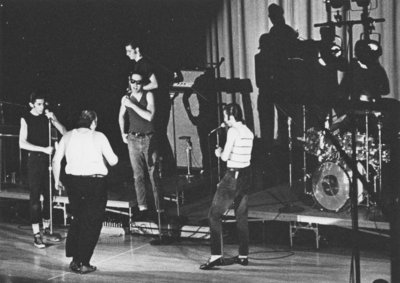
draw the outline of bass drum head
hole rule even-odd
[[[315,199],[323,208],[327,210],[336,212],[340,210],[346,203],[349,198],[350,188],[350,179],[348,175],[344,169],[340,166],[335,163],[331,162],[325,162],[319,167],[313,175],[312,181],[313,187],[313,195]]]

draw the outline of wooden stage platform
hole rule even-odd
[[[203,271],[198,268],[209,256],[209,241],[204,239],[183,238],[167,246],[150,246],[149,241],[151,236],[147,235],[106,233],[111,229],[104,228],[91,263],[98,266],[98,271],[88,275],[76,275],[68,271],[69,259],[65,257],[65,240],[56,244],[49,242],[46,249],[40,250],[33,247],[30,225],[0,216],[0,282],[144,282],[305,282],[349,282],[352,261],[351,248],[347,246],[341,247],[325,245],[317,249],[312,242],[305,245],[287,245],[287,240],[282,244],[251,239],[250,248],[250,266],[231,265],[219,267],[211,271]],[[307,205],[289,193],[287,185],[280,185],[256,192],[252,191],[249,198],[249,220],[264,223],[282,223],[297,228],[300,223],[310,223],[325,226],[351,227],[350,213],[346,211],[338,213],[320,211],[317,207]],[[207,180],[170,179],[170,195],[174,199],[175,186],[178,185],[184,193],[184,201],[180,208],[180,213],[187,218],[187,224],[200,227],[204,225],[212,197]],[[372,282],[377,278],[390,279],[390,249],[379,249],[373,244],[361,249],[361,282]],[[108,209],[120,208],[125,209],[134,205],[134,199],[125,199],[130,193],[132,198],[134,193],[130,190],[123,192],[125,186],[130,188],[130,184],[125,184],[120,191],[114,189],[110,191]],[[366,209],[360,207],[360,227],[370,230],[388,230],[388,222],[370,220]],[[28,192],[16,187],[3,187],[0,198],[28,200]],[[237,247],[226,234],[224,256],[229,259],[237,254]],[[299,213],[280,213],[279,208],[289,201],[305,209]],[[66,226],[55,225],[55,231],[66,237]],[[296,236],[294,231],[285,229],[285,239]],[[56,196],[55,200],[67,204],[66,196]],[[176,213],[176,204],[172,203],[169,207],[170,214]],[[231,221],[232,211],[229,211],[225,222]],[[276,231],[267,229],[267,233],[272,234]]]

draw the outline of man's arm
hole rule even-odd
[[[35,145],[27,141],[28,133],[28,126],[24,118],[21,118],[20,126],[19,141],[19,145],[21,149],[23,149],[31,151],[42,152],[49,155],[52,153],[53,149],[51,146],[45,147]]]
[[[60,123],[56,116],[55,116],[53,112],[49,112],[45,114],[50,120],[52,124],[61,134],[62,135],[64,135],[67,131],[64,125]]]
[[[99,132],[99,135],[101,139],[101,147],[102,153],[104,157],[110,166],[113,166],[117,164],[118,162],[118,158],[116,154],[114,152],[107,138],[104,134]]]
[[[58,189],[60,188],[58,187],[62,187],[60,180],[61,162],[65,155],[66,141],[66,140],[69,136],[70,135],[66,135],[61,138],[61,139],[52,161],[52,170],[55,183],[55,188]]]
[[[148,121],[152,121],[155,112],[154,97],[152,92],[147,92],[146,96],[147,104],[147,108],[145,109],[140,108],[140,107],[131,101],[128,96],[124,96],[122,99],[121,104],[127,107],[129,107],[133,109],[139,116]]]
[[[121,99],[121,104],[118,119],[119,125],[123,142],[126,143],[127,143],[127,134],[125,132],[125,118],[126,108],[123,104]]]
[[[218,157],[219,157],[225,162],[228,160],[231,154],[234,144],[236,138],[239,134],[239,133],[236,129],[232,128],[229,128],[227,135],[227,139],[223,150],[223,152],[221,148],[217,148],[215,151],[215,155]]]
[[[143,90],[144,90],[148,91],[153,90],[158,88],[158,82],[155,75],[153,74],[149,77],[149,81],[150,81],[147,85],[143,86]]]

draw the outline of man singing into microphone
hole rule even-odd
[[[248,203],[248,190],[250,186],[250,164],[254,135],[247,126],[243,124],[242,111],[239,105],[235,104],[228,104],[223,108],[224,122],[228,128],[226,142],[223,150],[219,146],[215,151],[215,155],[227,163],[227,170],[223,178],[219,183],[209,211],[209,215],[211,238],[211,256],[208,261],[200,266],[200,269],[205,270],[211,269],[215,266],[224,265],[223,261],[222,248],[220,239],[222,230],[221,218],[225,211],[233,205],[237,222],[239,245],[239,255],[234,258],[235,263],[243,265],[248,265],[248,246],[249,238],[247,214],[248,210],[247,201]]]
[[[30,211],[31,221],[34,237],[34,246],[38,248],[46,248],[43,242],[39,224],[43,217],[43,224],[44,234],[49,236],[50,218],[49,179],[49,156],[53,153],[53,148],[49,142],[49,121],[63,135],[66,131],[65,127],[60,123],[52,112],[45,112],[45,98],[42,94],[33,92],[30,96],[30,100],[29,104],[31,108],[30,112],[26,113],[21,119],[20,126],[19,142],[20,148],[28,151],[27,167],[28,177],[28,184],[30,192]],[[40,194],[42,194],[44,199],[43,206],[43,212],[40,202]],[[52,240],[60,240],[53,237]]]

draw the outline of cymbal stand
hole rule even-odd
[[[370,160],[369,153],[369,111],[366,111],[365,114],[365,135],[364,146],[366,157],[366,181],[368,182],[370,181],[369,176],[369,158]],[[367,201],[366,202],[367,207],[371,206],[370,205],[369,193],[366,196]]]
[[[378,170],[377,170],[379,186],[379,191],[381,194],[382,190],[382,125],[383,127],[382,119],[382,115],[381,113],[377,113],[378,123],[377,122],[378,132],[378,159],[379,157],[378,166]],[[375,193],[377,193],[376,187],[375,189]]]
[[[309,176],[307,172],[307,154],[305,149],[303,146],[303,169],[302,167],[303,173],[303,191],[304,195],[312,195],[312,193],[307,190],[307,183]],[[302,105],[302,109],[303,129],[303,141],[306,141],[306,105]]]

